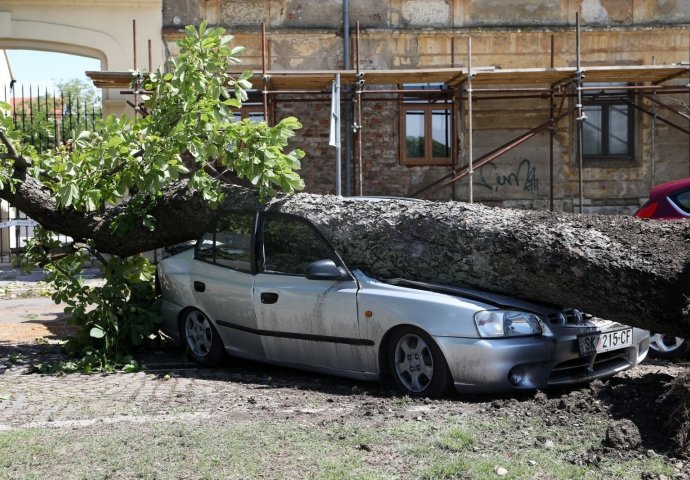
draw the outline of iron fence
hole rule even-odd
[[[31,144],[40,152],[59,147],[77,132],[86,129],[93,129],[98,119],[102,118],[100,100],[88,98],[76,92],[51,90],[31,85],[26,86],[14,83],[4,87],[0,99],[11,106],[10,112],[16,129],[22,132],[26,142]],[[35,222],[3,200],[0,204],[0,263],[17,263],[26,246],[26,241],[33,237]],[[67,241],[68,237],[59,237],[63,241]]]
[[[14,83],[10,86],[5,86],[3,101],[10,105],[12,117],[16,128],[24,134],[26,141],[33,145],[40,151],[57,147],[73,136],[75,132],[87,129],[93,129],[97,120],[102,118],[101,104],[99,99],[72,88],[64,91]]]

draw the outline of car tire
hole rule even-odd
[[[437,397],[442,395],[448,390],[450,383],[450,373],[445,359],[440,349],[430,336],[421,330],[411,327],[398,330],[393,334],[388,345],[387,355],[389,371],[396,387],[404,393],[412,397]]]
[[[181,337],[184,341],[184,345],[188,355],[195,361],[206,366],[217,366],[225,356],[225,350],[220,337],[215,327],[208,317],[202,312],[196,309],[188,309],[182,314],[180,322],[180,331]]]
[[[690,352],[690,347],[689,342],[682,338],[658,333],[650,333],[650,355],[656,358],[669,359],[676,359],[685,358]]]

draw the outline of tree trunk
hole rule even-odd
[[[690,293],[690,222],[651,221],[621,216],[595,216],[493,208],[456,202],[366,201],[300,194],[272,202],[270,209],[302,215],[311,220],[331,241],[349,265],[358,266],[374,276],[397,277],[483,289],[529,300],[577,308],[597,316],[656,331],[690,337],[690,316],[688,312]]]
[[[298,194],[271,199],[266,209],[304,216],[314,223],[334,245],[349,266],[361,268],[369,274],[385,278],[396,277],[478,288],[530,300],[577,308],[594,315],[661,332],[690,337],[690,315],[687,308],[690,295],[690,222],[649,221],[620,216],[596,216],[503,209],[453,202],[444,203],[398,200],[367,201],[329,196]],[[124,206],[110,207],[101,212],[87,214],[57,209],[53,200],[35,179],[27,176],[17,187],[16,194],[3,189],[0,195],[47,228],[79,239],[92,238],[96,248],[102,252],[125,256],[198,237],[215,214],[204,202],[199,193],[189,190],[185,182],[180,182],[165,191],[150,213],[156,218],[157,228],[152,232],[141,226],[135,226],[123,237],[112,234],[110,225]],[[254,208],[260,205],[255,193],[244,187],[228,186],[224,208]]]

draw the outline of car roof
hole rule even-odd
[[[690,178],[686,178],[667,182],[662,184],[654,187],[650,190],[649,197],[650,201],[654,201],[666,196],[679,190],[690,188]]]

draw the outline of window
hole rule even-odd
[[[212,263],[214,260],[214,238],[215,232],[206,232],[196,246],[195,258]]]
[[[431,164],[440,165],[452,163],[452,120],[451,101],[446,98],[428,98],[417,92],[403,95],[403,102],[401,106],[400,150],[403,164],[410,165],[418,165]],[[406,84],[403,88],[409,90],[424,90],[442,92],[442,84]]]
[[[250,121],[258,123],[264,120],[263,104],[258,102],[246,102],[242,104],[241,109],[234,112],[233,115],[236,120],[249,119]]]
[[[267,273],[276,273],[305,276],[308,265],[315,261],[326,259],[331,259],[339,263],[331,247],[313,226],[297,218],[286,216],[267,216],[264,221],[263,234],[264,261],[262,270]]]
[[[229,213],[224,215],[219,219],[213,232],[206,232],[197,246],[195,258],[225,267],[245,272],[251,272],[251,249],[254,224],[254,213]]]
[[[670,199],[682,210],[687,213],[690,213],[690,191],[682,191],[684,192],[677,193],[670,196]]]
[[[583,157],[587,159],[615,158],[632,160],[634,155],[634,110],[632,104],[632,98],[623,90],[613,90],[607,89],[597,93],[590,98],[585,98],[583,110],[587,118],[583,125]],[[598,84],[610,86],[615,84]],[[587,87],[593,84],[586,84]]]

